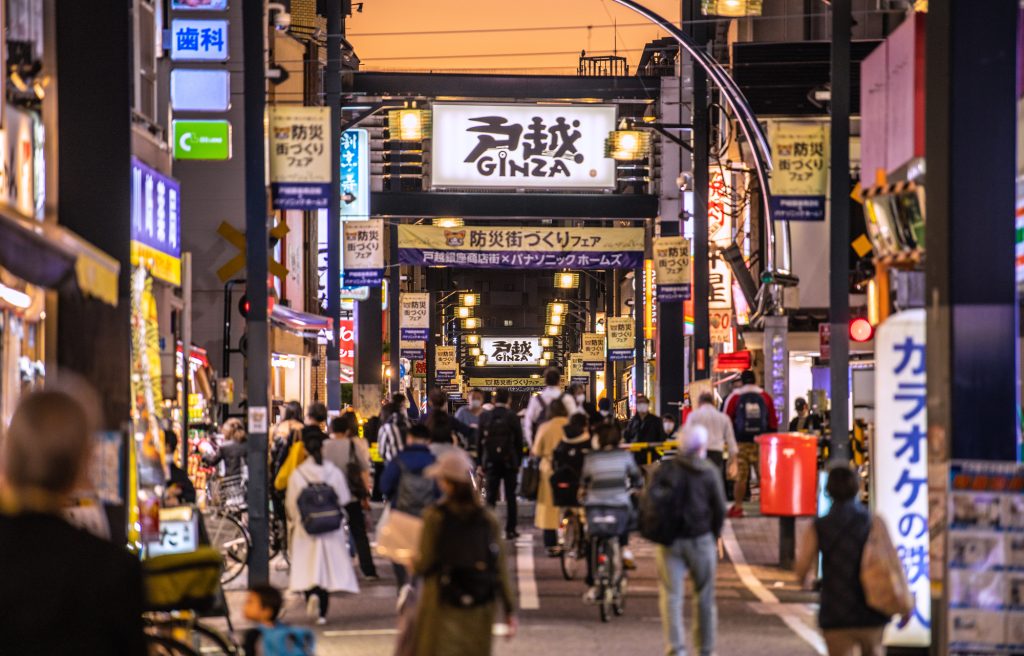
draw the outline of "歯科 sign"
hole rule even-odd
[[[652,247],[655,273],[656,277],[656,293],[658,302],[668,302],[683,301],[689,299],[691,294],[690,275],[690,252],[688,239],[680,236],[654,238]]]
[[[269,144],[270,178],[273,207],[277,209],[310,210],[328,207],[331,181],[331,154],[329,145],[330,123],[330,109],[325,107],[282,105],[273,105],[268,108],[269,122]]]
[[[882,517],[901,558],[915,602],[910,622],[903,628],[890,624],[886,634],[886,643],[891,646],[924,647],[929,646],[931,634],[931,597],[929,571],[929,529],[925,310],[915,309],[892,315],[879,326],[875,338],[876,372],[875,378],[875,432],[871,445],[873,499],[876,512]]]
[[[607,337],[608,359],[614,361],[623,361],[633,359],[633,353],[635,346],[635,320],[630,317],[609,317],[607,321]]]
[[[228,120],[172,120],[172,127],[174,150],[174,159],[179,160],[229,160],[231,156],[231,126]]]
[[[786,221],[825,221],[825,199],[828,188],[828,167],[829,123],[822,121],[774,121],[769,123],[768,134],[774,160],[771,205],[772,219]]]
[[[373,219],[364,221],[348,221],[343,224],[343,262],[344,284],[348,286],[372,286],[379,287],[382,283],[384,267],[383,244],[383,219]]]
[[[455,346],[437,346],[435,349],[435,377],[437,381],[453,381],[458,374],[458,364]]]
[[[220,62],[227,61],[229,57],[228,42],[228,21],[215,19],[176,19],[171,20],[170,53],[172,61],[203,61]]]
[[[132,265],[145,265],[154,277],[176,286],[181,284],[180,184],[172,178],[161,174],[133,157],[131,164],[131,213],[130,256]]]
[[[430,322],[430,293],[423,293],[401,292],[400,297],[400,335],[402,340],[413,341],[424,341],[429,338]]]
[[[178,68],[171,71],[171,106],[174,111],[223,112],[230,110],[230,72],[226,70]]]
[[[581,338],[581,352],[583,360],[582,365],[583,371],[590,372],[603,371],[605,367],[605,335],[598,333],[584,333]]]
[[[486,356],[486,366],[538,366],[543,354],[543,350],[539,337],[480,337],[482,355]]]
[[[369,132],[364,129],[350,129],[342,133],[340,144],[340,157],[341,205],[340,214],[343,219],[368,219],[370,214],[370,172],[369,149]]]
[[[605,156],[605,141],[616,128],[616,107],[609,105],[455,104],[434,103],[432,109],[432,147],[431,186],[438,188],[613,189],[616,181],[615,161]]]
[[[589,375],[584,372],[583,361],[583,354],[578,352],[570,354],[568,363],[569,379],[570,384],[585,384],[589,383]]]
[[[581,228],[542,226],[493,228],[469,226],[452,228],[425,225],[399,225],[399,261],[403,264],[422,266],[456,266],[463,268],[588,269],[632,269],[643,265],[644,233],[643,228]]]

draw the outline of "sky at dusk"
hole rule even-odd
[[[618,54],[626,56],[631,74],[646,42],[666,35],[651,25],[641,16],[609,0],[363,0],[362,13],[354,13],[347,23],[347,33],[365,70],[460,70],[558,74],[575,72],[580,50],[596,55],[611,55],[617,46]],[[645,5],[678,24],[680,14],[680,0],[645,0]]]

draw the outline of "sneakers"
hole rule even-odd
[[[622,559],[624,568],[628,570],[633,570],[637,569],[634,555],[630,548],[623,548],[622,555]]]
[[[727,518],[740,518],[744,517],[744,511],[741,505],[737,503],[728,509]]]
[[[598,600],[599,592],[597,586],[590,586],[583,596],[583,602],[587,604],[596,604]]]
[[[306,614],[310,619],[314,619],[320,617],[320,604],[319,597],[315,594],[311,594],[307,600],[306,605]]]
[[[324,617],[318,617],[315,622],[317,626],[322,626],[327,624],[327,619]]]
[[[365,575],[364,574],[363,579],[366,582],[377,582],[381,580],[379,575],[375,574]]]
[[[411,585],[407,583],[402,586],[399,591],[396,603],[396,610],[400,614],[413,590]]]

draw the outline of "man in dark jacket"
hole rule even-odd
[[[686,653],[683,613],[683,601],[686,573],[690,573],[697,597],[698,633],[695,645],[702,656],[714,654],[717,617],[715,590],[717,559],[717,543],[724,521],[726,509],[724,491],[719,474],[705,459],[708,437],[704,426],[693,426],[684,430],[676,462],[662,465],[681,467],[680,486],[680,528],[672,545],[657,545],[656,562],[659,579],[659,595],[661,616],[666,644],[666,654],[681,655]]]
[[[495,409],[483,412],[479,421],[480,447],[479,451],[482,465],[486,476],[486,502],[492,509],[496,506],[500,490],[503,486],[507,509],[505,529],[507,539],[515,539],[519,535],[517,531],[517,506],[516,491],[518,474],[525,442],[521,422],[509,406],[511,396],[509,390],[502,388],[495,393]]]
[[[439,496],[435,485],[428,485],[428,489],[424,494],[425,469],[435,463],[435,457],[429,448],[431,437],[429,430],[420,423],[409,428],[406,448],[388,462],[381,477],[381,491],[392,509],[419,516],[425,506],[430,504]],[[396,581],[400,591],[408,581],[408,573],[404,566],[394,562]],[[402,495],[403,485],[403,478],[408,478],[405,486],[406,494]],[[411,503],[412,507],[403,507],[400,503]],[[414,498],[421,494],[423,498]]]
[[[665,441],[666,437],[661,418],[650,412],[650,400],[645,395],[638,395],[636,401],[636,414],[629,420],[624,433],[625,441],[629,443],[656,443]]]

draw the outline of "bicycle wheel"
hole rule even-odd
[[[246,529],[238,519],[231,515],[218,510],[208,513],[204,513],[204,521],[211,545],[218,549],[222,556],[224,564],[224,570],[221,577],[221,582],[226,584],[239,576],[246,567],[251,545],[251,539]]]
[[[171,638],[146,633],[145,638],[148,656],[199,656],[199,654],[188,646]]]
[[[191,628],[190,643],[197,654],[203,655],[234,656],[239,653],[239,646],[218,631],[196,621]]]
[[[565,580],[572,580],[576,575],[579,564],[584,555],[582,529],[578,514],[571,510],[566,513],[563,523],[564,538],[560,558],[561,571]]]
[[[609,547],[610,542],[609,538],[602,538],[597,541],[595,552],[598,564],[596,576],[598,588],[598,604],[601,622],[609,622],[613,612],[613,583],[614,566],[611,551]]]

